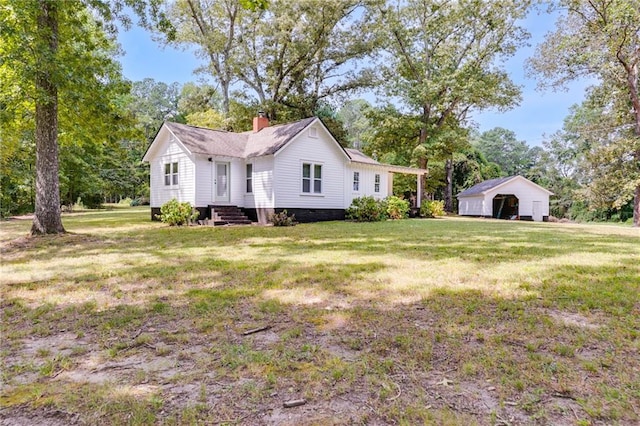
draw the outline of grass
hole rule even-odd
[[[624,226],[547,224],[454,218],[373,223],[330,222],[289,227],[172,228],[150,221],[148,208],[67,214],[63,220],[69,235],[28,238],[29,220],[0,222],[0,288],[2,292],[2,404],[4,415],[45,421],[122,424],[283,424],[423,423],[452,424],[632,424],[640,421],[640,232]],[[308,403],[297,408],[282,409],[283,401],[304,398]],[[245,331],[268,325],[268,330],[244,336]]]

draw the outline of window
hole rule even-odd
[[[318,130],[317,127],[313,127],[309,128],[309,137],[316,138],[318,137],[317,130]]]
[[[321,193],[322,191],[322,166],[320,165],[314,165],[314,193]]]
[[[374,192],[379,193],[380,191],[380,174],[375,174],[374,187]]]
[[[164,173],[164,180],[165,186],[178,185],[178,162],[174,162],[172,163],[166,163]]]
[[[253,165],[251,164],[246,164],[246,191],[247,193],[251,193],[253,192],[252,179],[253,169]]]
[[[322,194],[322,165],[319,164],[303,163],[302,168],[302,193],[309,193]]]
[[[353,191],[359,191],[359,187],[360,179],[359,172],[355,171],[353,174]]]

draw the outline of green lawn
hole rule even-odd
[[[2,388],[0,416],[11,422],[26,419],[44,424],[462,424],[632,424],[640,422],[640,231],[625,226],[550,224],[453,218],[372,223],[330,222],[283,228],[250,226],[172,228],[150,221],[148,208],[72,214],[63,218],[68,235],[28,239],[29,219],[0,222],[0,286],[2,293]],[[283,402],[305,398],[305,405],[284,409]],[[266,326],[270,329],[246,335],[245,331]]]

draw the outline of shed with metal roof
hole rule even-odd
[[[554,194],[545,188],[521,176],[509,176],[488,180],[477,184],[463,191],[457,195],[458,201],[458,213],[463,216],[488,217],[503,219],[513,219],[539,221],[547,221],[549,216],[549,197]]]

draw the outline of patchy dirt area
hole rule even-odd
[[[76,317],[67,323],[55,309],[46,315],[47,333],[13,340],[3,350],[7,381],[2,389],[9,393],[19,391],[12,398],[21,398],[21,392],[40,393],[29,397],[30,405],[12,404],[0,412],[3,425],[58,425],[93,424],[106,416],[112,420],[138,424],[184,422],[194,419],[204,422],[253,425],[348,424],[394,424],[397,418],[415,411],[429,421],[480,424],[532,424],[532,414],[545,413],[543,424],[573,424],[584,417],[583,409],[577,401],[586,389],[562,390],[562,382],[539,390],[515,392],[487,371],[483,365],[473,363],[474,356],[487,357],[487,336],[479,337],[479,330],[454,338],[450,333],[452,322],[422,305],[405,306],[404,312],[363,320],[381,312],[362,307],[341,312],[333,309],[313,311],[314,323],[304,321],[305,312],[283,312],[261,320],[271,328],[248,335],[242,333],[257,323],[231,322],[207,325],[210,330],[194,329],[194,318],[173,312],[165,323],[161,315],[143,314],[137,326],[125,328],[111,334],[101,332],[100,320],[93,323],[78,323]],[[495,362],[517,363],[520,352],[524,357],[527,350],[514,340],[511,354],[502,359],[500,354],[492,354]],[[251,304],[243,303],[235,306],[246,310],[235,314],[236,318],[255,318]],[[562,316],[572,326],[587,320],[576,314]],[[141,401],[146,401],[146,417],[135,413]],[[284,402],[303,399],[303,404],[290,408],[283,407]],[[95,404],[100,408],[93,414],[87,409]],[[93,392],[97,400],[81,393]]]

